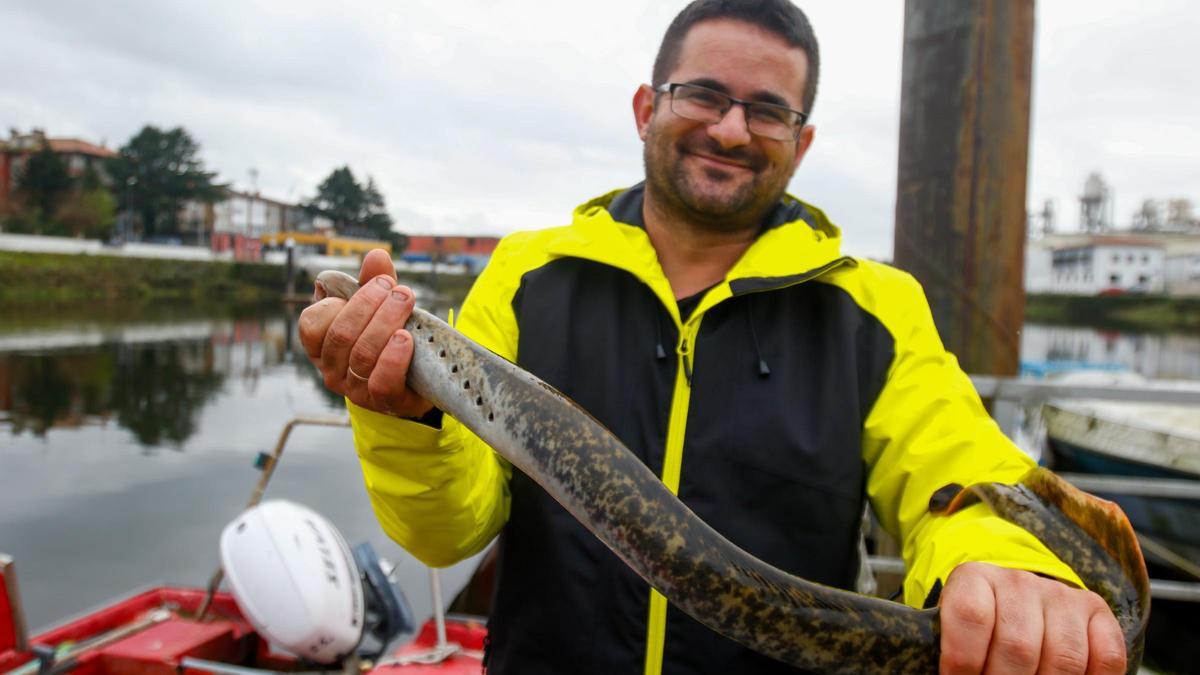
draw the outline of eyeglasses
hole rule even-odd
[[[735,104],[743,106],[749,132],[755,135],[780,141],[795,140],[808,117],[806,113],[785,106],[769,103],[745,101],[703,86],[683,83],[665,83],[655,88],[656,92],[667,94],[670,98],[670,109],[676,114],[684,118],[709,124],[719,123]]]

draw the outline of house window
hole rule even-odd
[[[1109,281],[1111,284],[1118,285],[1120,284],[1120,274],[1110,274]]]
[[[1120,262],[1120,258],[1119,254],[1114,253],[1112,256],[1112,262],[1115,264]]]
[[[1142,257],[1142,263],[1145,264],[1149,262],[1149,258],[1148,254],[1143,254]]]

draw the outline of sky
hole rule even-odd
[[[289,202],[309,198],[332,169],[348,164],[359,178],[374,177],[400,230],[410,234],[494,234],[566,224],[578,203],[642,179],[641,147],[632,118],[632,93],[648,76],[661,35],[683,2],[612,0],[605,2],[353,0],[339,4],[300,0],[143,0],[0,0],[0,131],[42,128],[52,137],[76,137],[118,148],[145,125],[186,128],[201,145],[201,157],[223,182]],[[1078,199],[1088,173],[1098,170],[1114,188],[1116,223],[1127,224],[1143,199],[1183,197],[1200,202],[1200,102],[1194,38],[1200,28],[1200,4],[1187,1],[1041,0],[1037,6],[1028,204],[1035,210],[1053,199],[1060,231],[1078,228]],[[822,54],[821,84],[812,118],[817,138],[788,190],[821,208],[842,228],[847,253],[890,259],[895,199],[904,3],[899,0],[814,0],[801,3],[818,35]]]

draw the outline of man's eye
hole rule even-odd
[[[694,91],[688,91],[686,97],[689,102],[705,107],[718,108],[722,106],[724,102],[724,98],[712,92]]]
[[[760,106],[752,106],[750,114],[752,117],[760,121],[776,124],[787,124],[789,115],[787,111],[785,111],[773,108]]]

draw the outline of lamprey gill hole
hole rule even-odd
[[[477,407],[484,407],[484,400],[482,394],[476,395],[475,403]],[[489,410],[486,414],[486,418],[488,422],[493,422],[495,418],[494,412]],[[438,350],[438,357],[442,359],[447,358],[447,350],[443,348]],[[460,366],[456,363],[452,363],[450,369],[451,374],[457,374]],[[463,380],[463,389],[468,390],[471,388],[469,379]],[[431,332],[427,340],[428,343],[434,343],[436,338]],[[419,322],[415,327],[417,331],[421,330],[422,326]]]

